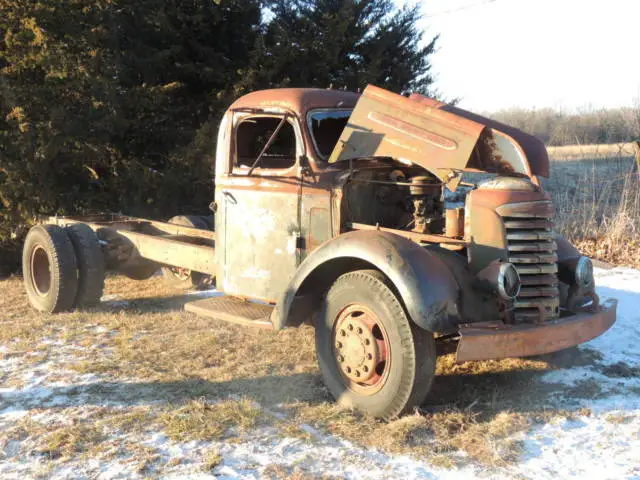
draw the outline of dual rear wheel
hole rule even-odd
[[[53,313],[71,310],[78,307],[88,307],[99,303],[104,287],[105,269],[104,260],[98,238],[91,228],[83,224],[75,224],[64,228],[54,225],[37,225],[29,231],[24,245],[22,262],[24,281],[29,302],[36,309],[43,312]]]

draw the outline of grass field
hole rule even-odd
[[[543,185],[552,195],[557,213],[555,220],[557,229],[589,256],[618,265],[640,267],[640,173],[634,171],[634,157],[626,155],[606,155],[602,156],[575,158],[551,159],[550,179],[544,181]]]
[[[3,364],[0,409],[0,444],[5,460],[0,459],[0,473],[13,471],[15,459],[26,455],[35,460],[36,470],[23,470],[31,476],[66,478],[61,471],[92,465],[118,464],[133,476],[150,477],[220,468],[230,448],[254,448],[258,438],[268,438],[269,445],[287,441],[303,449],[329,448],[336,441],[352,441],[334,448],[343,455],[364,455],[369,447],[383,455],[405,454],[436,469],[510,469],[523,457],[525,433],[550,422],[569,422],[592,414],[579,402],[609,396],[608,387],[588,377],[569,386],[560,381],[543,381],[543,376],[558,369],[584,368],[617,382],[620,375],[640,376],[640,368],[618,361],[613,369],[603,363],[600,351],[586,348],[538,358],[455,364],[451,352],[441,351],[434,388],[422,410],[389,423],[380,422],[337,407],[325,391],[316,364],[311,327],[271,333],[200,318],[182,311],[183,303],[194,298],[165,288],[158,277],[139,283],[120,277],[108,277],[105,300],[94,310],[55,315],[37,314],[28,307],[21,281],[17,278],[0,281],[0,360]],[[267,461],[259,468],[259,476],[270,478],[316,478],[301,459],[300,472],[295,465]],[[610,422],[627,420],[614,412]],[[558,396],[571,398],[571,402],[556,402]]]

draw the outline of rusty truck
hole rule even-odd
[[[216,143],[214,219],[186,215],[163,222],[111,214],[49,218],[29,231],[23,250],[24,281],[31,305],[42,312],[59,312],[100,302],[106,271],[117,271],[137,280],[151,277],[159,268],[173,285],[192,287],[212,284],[225,295],[187,302],[186,310],[209,317],[277,331],[306,324],[314,325],[319,368],[328,390],[341,403],[387,419],[418,407],[426,398],[435,375],[436,343],[457,341],[457,362],[539,355],[571,347],[603,334],[616,320],[616,300],[598,301],[591,262],[554,230],[552,202],[540,179],[549,175],[549,159],[544,145],[537,139],[514,128],[420,95],[402,96],[370,85],[362,93],[317,89],[276,89],[251,93],[237,100],[222,118]]]

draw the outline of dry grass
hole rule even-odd
[[[317,475],[311,475],[302,471],[298,467],[291,468],[281,465],[277,465],[267,465],[263,470],[261,474],[261,478],[271,480],[338,480],[344,477],[338,477],[326,475],[319,476]]]
[[[80,353],[67,367],[83,373],[100,373],[109,383],[91,386],[90,394],[102,403],[110,401],[132,402],[126,410],[104,410],[100,416],[48,438],[46,448],[52,455],[113,455],[124,450],[145,471],[156,461],[155,453],[141,451],[134,445],[93,444],[116,431],[139,431],[145,428],[162,428],[174,440],[223,439],[227,442],[259,425],[274,425],[282,435],[313,442],[315,435],[300,427],[306,424],[382,451],[407,453],[445,467],[474,460],[490,465],[502,465],[517,458],[521,449],[518,435],[543,418],[572,415],[547,408],[549,393],[558,388],[538,381],[540,374],[560,366],[594,363],[598,358],[582,350],[547,357],[455,364],[452,353],[440,356],[432,393],[421,411],[390,422],[381,422],[337,407],[326,393],[316,366],[312,328],[305,327],[276,334],[201,318],[182,312],[183,303],[193,300],[164,287],[158,278],[138,283],[119,277],[107,278],[107,294],[121,294],[117,301],[105,302],[94,310],[49,316],[35,313],[28,307],[19,279],[1,281],[0,311],[9,312],[0,319],[2,342],[11,349],[2,356],[37,348],[43,341],[92,345],[89,355]],[[272,416],[269,411],[286,414],[284,421]],[[266,409],[258,409],[253,402],[260,402]],[[289,470],[287,475],[302,475]]]
[[[222,457],[217,449],[211,449],[206,451],[203,457],[203,461],[202,470],[206,472],[209,472],[222,463],[223,458]]]
[[[551,161],[550,181],[545,182],[545,188],[552,194],[557,213],[556,221],[557,229],[582,251],[592,257],[615,264],[640,267],[640,174],[633,171],[634,162],[632,157],[622,156],[614,156]]]
[[[616,424],[626,424],[630,423],[635,419],[634,415],[630,414],[625,414],[611,413],[613,414],[609,414],[605,417],[608,422]]]
[[[39,453],[44,454],[53,459],[61,457],[71,457],[87,451],[100,444],[104,437],[101,428],[95,425],[91,425],[83,423],[75,423],[68,426],[64,426],[54,429],[49,429],[49,433],[45,435],[41,438],[40,445],[36,449]]]
[[[557,146],[547,147],[548,154],[555,159],[561,160],[576,159],[581,159],[587,157],[632,157],[635,152],[634,143],[614,143],[612,144],[594,144]]]
[[[225,437],[233,427],[234,433],[245,433],[256,424],[257,419],[261,414],[261,410],[246,399],[240,400],[225,400],[217,403],[211,404],[202,399],[192,401],[179,409],[172,409],[163,415],[162,419],[167,435],[174,440],[179,441],[202,440],[215,440]]]

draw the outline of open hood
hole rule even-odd
[[[549,161],[544,144],[534,137],[514,128],[444,103],[416,94],[407,98],[373,86],[368,86],[358,101],[340,138],[329,159],[330,163],[352,159],[378,157],[390,157],[402,162],[420,165],[438,177],[454,190],[460,179],[459,172],[465,170],[515,174],[548,176]]]

